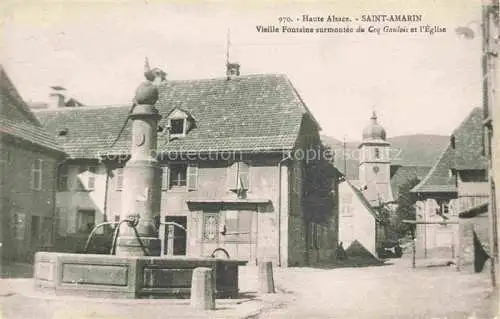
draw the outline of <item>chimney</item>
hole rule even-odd
[[[229,61],[226,65],[226,72],[227,78],[228,80],[232,78],[240,75],[240,64],[238,63],[230,63]]]
[[[58,86],[53,86],[51,87],[52,91],[49,95],[49,108],[57,108],[64,107],[65,105],[65,93],[66,89],[64,87]]]

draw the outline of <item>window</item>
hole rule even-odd
[[[250,187],[249,182],[250,182],[249,173],[250,168],[249,164],[241,161],[239,162],[235,162],[229,166],[227,176],[227,185],[228,189],[234,191],[249,190]]]
[[[31,185],[33,190],[41,190],[42,186],[42,170],[43,164],[42,160],[36,158],[32,166],[32,185]]]
[[[92,191],[90,190],[94,190],[95,186],[95,177],[96,167],[92,165],[83,164],[79,166],[78,183],[78,190],[82,191],[87,190]]]
[[[441,212],[444,214],[448,214],[449,212],[449,205],[446,201],[445,203],[442,203],[441,206]]]
[[[124,179],[123,172],[123,168],[118,168],[114,170],[115,174],[115,188],[117,191],[121,191],[123,188],[123,183]]]
[[[198,185],[198,164],[193,162],[188,164],[187,171],[187,182],[188,190],[196,190]]]
[[[176,135],[184,135],[185,133],[185,119],[170,119],[170,134],[175,136]]]
[[[379,159],[380,157],[380,149],[378,148],[376,148],[375,147],[374,152],[375,159]]]
[[[169,179],[169,174],[170,174],[168,165],[166,165],[162,167],[162,181],[161,186],[162,184],[162,190],[164,191],[169,189],[169,184],[170,186]]]
[[[246,242],[250,240],[251,229],[252,223],[252,211],[225,211],[225,221],[224,225],[225,227],[225,231],[224,240],[229,241]]]
[[[92,230],[95,224],[95,211],[93,210],[80,210],[78,211],[77,222],[77,226],[78,232],[83,233],[90,233]]]
[[[219,225],[219,213],[203,213],[203,239],[206,241],[215,241],[218,239]]]
[[[296,194],[299,194],[301,190],[302,172],[302,162],[297,162],[295,167],[294,168],[294,172],[292,182],[292,192]]]
[[[13,216],[12,224],[14,236],[16,240],[24,240],[25,236],[26,228],[27,218],[25,213],[15,213]]]
[[[187,186],[186,185],[187,179],[186,181],[187,173],[187,165],[185,164],[171,164],[169,168],[170,172],[170,179],[169,184],[170,188],[183,187]]]
[[[87,186],[87,189],[90,190],[94,190],[95,188],[95,182],[96,166],[88,166]]]
[[[198,163],[194,162],[190,162],[189,164],[170,164],[170,166],[166,165],[162,167],[162,183],[161,183],[163,191],[167,190],[171,188],[179,188],[187,186],[187,190],[196,190],[198,187]]]
[[[62,164],[58,167],[57,178],[57,187],[58,191],[67,191],[68,189],[68,165],[66,164]]]
[[[352,216],[353,209],[352,206],[352,199],[353,195],[349,193],[345,194],[343,194],[340,199],[340,212],[341,216],[346,217]]]

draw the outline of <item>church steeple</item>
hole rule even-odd
[[[380,204],[380,202],[392,201],[392,192],[390,186],[390,144],[386,139],[386,131],[377,121],[377,115],[374,110],[370,119],[370,123],[363,129],[362,136],[362,141],[359,147],[359,178],[363,188],[365,189],[364,194],[371,204],[375,206]]]
[[[365,127],[363,131],[363,140],[381,140],[385,141],[386,139],[386,132],[384,128],[377,122],[377,116],[375,111],[374,110],[370,119],[370,124]]]

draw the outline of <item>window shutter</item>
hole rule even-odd
[[[31,174],[32,172],[31,187],[34,190],[41,190],[42,184],[42,170],[43,164],[42,160],[36,158],[33,164]]]
[[[82,164],[78,166],[78,172],[76,180],[77,185],[76,188],[79,191],[85,190],[85,186],[87,185],[84,185],[83,176],[82,174],[85,174],[86,169],[86,165],[82,165]]]
[[[243,189],[248,190],[250,185],[249,184],[250,180],[249,175],[249,170],[250,166],[247,163],[243,162],[239,162],[238,173],[239,183],[240,181],[240,187]]]
[[[123,173],[123,168],[117,168],[115,171],[115,183],[116,181],[115,187],[117,191],[121,191],[123,187],[123,180],[124,182]]]
[[[94,166],[89,166],[88,169],[88,173],[87,186],[88,190],[94,190],[95,188],[95,179],[96,167]]]
[[[194,163],[189,163],[187,169],[187,182],[188,190],[196,190],[198,187],[198,163],[192,162]]]
[[[161,182],[162,187],[162,191],[165,191],[169,189],[170,179],[170,171],[168,166],[166,165],[164,166],[162,166],[162,184]]]
[[[230,164],[227,169],[226,184],[227,189],[232,190],[238,189],[237,188],[238,168],[238,163],[236,162],[231,164]]]
[[[57,172],[57,183],[58,191],[67,191],[68,189],[68,165],[64,163],[59,166]]]
[[[31,171],[31,189],[34,190],[35,190],[35,186],[36,184],[35,180],[36,176],[35,165],[37,164],[33,164]]]

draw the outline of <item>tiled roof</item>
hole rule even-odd
[[[58,145],[53,137],[40,124],[36,117],[31,111],[19,94],[11,81],[0,64],[0,100],[1,104],[0,119],[0,131],[1,133],[16,137],[39,146],[55,151],[62,152],[62,148]]]
[[[166,117],[174,108],[180,108],[191,114],[196,121],[196,125],[185,137],[168,141],[161,132],[158,137],[158,152],[190,152],[251,151],[259,152],[289,150],[295,146],[303,115],[308,114],[314,119],[285,75],[250,75],[237,77],[230,80],[225,78],[182,81],[168,81],[160,86],[160,98],[156,106],[163,117],[159,124],[166,125]],[[36,113],[43,125],[56,136],[60,130],[67,129],[67,134],[56,139],[73,158],[93,158],[98,154],[127,152],[130,145],[130,121],[119,140],[112,149],[110,147],[120,131],[131,105],[117,106],[66,108],[52,110],[41,110]]]
[[[3,66],[0,63],[0,92],[1,104],[0,115],[5,118],[12,120],[32,123],[33,125],[40,126],[39,121],[22,98],[7,74]],[[23,115],[20,118],[18,115],[19,113]]]
[[[12,121],[0,116],[0,132],[19,138],[29,142],[43,147],[54,151],[63,152],[62,148],[56,143],[53,137],[46,132],[43,128],[37,127],[25,122]]]
[[[421,181],[426,176],[430,169],[430,167],[418,166],[402,166],[397,168],[396,172],[392,174],[390,181],[393,197],[394,201],[398,199],[399,192],[399,188],[406,183],[411,180],[415,178]]]
[[[483,110],[480,108],[475,108],[453,133],[452,135],[455,139],[455,152],[453,166],[457,170],[480,169],[487,169],[487,160],[483,153]]]
[[[450,169],[461,170],[486,169],[487,165],[486,157],[482,154],[483,150],[483,124],[482,126],[483,114],[481,108],[474,108],[470,113],[453,133],[451,142],[425,178],[411,191],[418,192],[457,192],[456,188],[455,179],[450,176]]]
[[[412,192],[428,193],[431,192],[452,192],[452,193],[457,191],[455,182],[454,178],[450,174],[450,169],[453,162],[453,150],[449,144],[434,165],[428,173],[423,180],[412,189]]]

